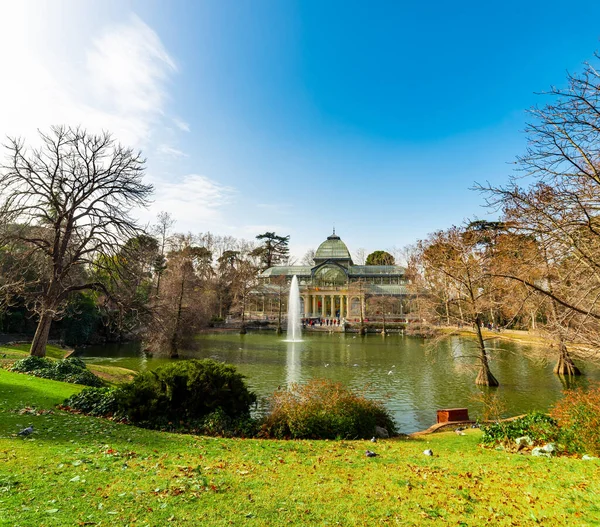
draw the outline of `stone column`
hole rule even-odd
[[[344,295],[340,295],[340,319],[345,318],[344,307]]]
[[[314,316],[316,315],[317,309],[316,307],[317,303],[317,295],[311,295],[312,299],[312,310],[311,315]]]
[[[307,318],[309,315],[309,295],[306,295],[302,298],[304,298],[304,313],[303,318]]]
[[[331,303],[330,312],[330,316],[332,319],[335,318],[335,298],[336,296],[332,294],[331,296],[330,294]]]
[[[324,295],[325,294],[321,295],[322,303],[320,316],[322,317],[320,318],[325,318],[326,314],[326,310],[325,312],[326,306],[325,302],[326,296]]]

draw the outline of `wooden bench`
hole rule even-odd
[[[441,409],[437,410],[437,423],[443,423],[457,421],[469,421],[468,410],[467,408],[451,408],[449,409]]]

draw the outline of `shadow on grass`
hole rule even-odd
[[[27,406],[34,406],[38,408],[53,408],[56,404],[60,404],[63,400],[80,391],[84,386],[43,379],[24,374],[9,372],[0,369],[0,403],[4,408],[13,409],[18,406],[22,407]]]

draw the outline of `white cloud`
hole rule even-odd
[[[188,123],[178,118],[173,118],[172,120],[176,127],[182,131],[186,132],[190,132],[190,127]]]
[[[94,41],[91,49],[87,54],[87,77],[90,93],[94,94],[98,104],[110,113],[131,118],[138,121],[147,134],[155,120],[161,116],[166,96],[164,84],[171,73],[175,72],[177,68],[154,31],[134,15],[128,23],[108,28]]]
[[[205,176],[194,174],[185,176],[179,181],[168,181],[161,179],[151,180],[155,187],[154,202],[145,215],[147,221],[153,221],[159,211],[169,211],[177,222],[177,230],[183,231],[190,230],[195,232],[206,230],[216,223],[221,223],[223,208],[232,202],[235,192],[233,188],[224,186]]]
[[[167,144],[160,144],[157,149],[157,153],[166,157],[175,158],[188,157],[187,154],[182,151]]]
[[[167,98],[166,83],[177,68],[155,32],[134,14],[124,23],[106,25],[91,38],[87,35],[65,31],[63,40],[57,40],[53,31],[61,31],[43,16],[57,17],[61,9],[46,6],[49,12],[38,13],[33,2],[18,2],[9,6],[7,1],[0,8],[0,70],[3,80],[0,84],[0,136],[23,136],[29,139],[35,137],[37,129],[45,130],[52,124],[81,125],[92,131],[109,130],[123,143],[142,148],[147,146],[154,130],[163,118]],[[77,27],[77,20],[71,20],[72,27]]]

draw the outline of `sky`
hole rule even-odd
[[[56,124],[80,125],[94,132],[108,129],[119,141],[142,151],[147,160],[145,180],[156,187],[151,206],[137,215],[144,224],[152,224],[160,210],[172,213],[177,231],[206,232],[249,239],[269,230],[290,237],[290,250],[297,258],[318,245],[335,229],[353,253],[360,248],[370,251],[405,247],[437,230],[489,215],[481,195],[471,190],[475,182],[505,183],[514,169],[514,158],[526,149],[527,108],[544,104],[544,94],[551,86],[565,86],[567,72],[577,73],[600,47],[600,2],[581,0],[568,5],[559,1],[447,2],[293,0],[0,0],[0,138],[19,136],[34,144],[37,132]]]

